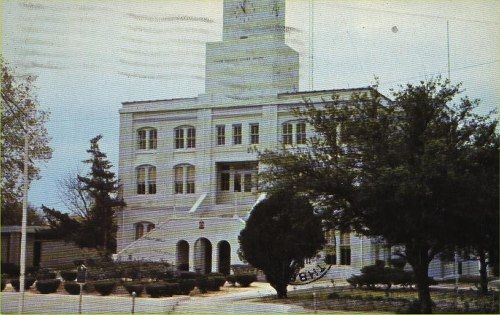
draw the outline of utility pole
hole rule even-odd
[[[20,260],[20,277],[19,279],[20,291],[18,309],[18,313],[20,314],[24,312],[25,283],[26,257],[26,241],[27,217],[28,197],[29,175],[28,162],[29,164],[29,136],[28,129],[24,127],[25,131],[24,147],[23,178],[23,201],[22,214],[21,237]]]
[[[449,26],[449,22],[447,19],[447,64],[448,76],[448,80],[451,81],[450,61],[450,41]]]

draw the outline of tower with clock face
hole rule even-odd
[[[247,99],[255,97],[275,95],[280,93],[297,91],[299,82],[299,54],[285,44],[285,0],[224,0],[223,17],[223,41],[207,43],[206,58],[206,94],[236,99]]]

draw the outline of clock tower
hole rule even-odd
[[[207,43],[206,56],[206,94],[233,99],[250,99],[256,97],[276,95],[280,93],[297,91],[299,82],[299,54],[285,44],[285,0],[224,0],[223,17],[223,41]]]

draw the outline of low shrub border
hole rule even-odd
[[[153,283],[147,284],[145,288],[146,289],[146,293],[150,295],[153,298],[165,297],[169,297],[175,294],[179,291],[179,285],[180,284],[176,283],[155,282]]]
[[[196,284],[196,281],[193,279],[181,279],[179,283],[179,289],[178,293],[182,295],[189,295],[191,291],[195,288]]]
[[[48,279],[46,280],[37,280],[36,283],[36,288],[40,293],[44,294],[55,293],[59,287],[61,283],[61,280],[57,279]]]
[[[106,296],[111,294],[116,288],[117,283],[113,280],[100,280],[102,281],[97,281],[93,283],[95,290],[103,296]]]
[[[80,284],[74,281],[69,281],[64,283],[64,288],[66,292],[67,292],[71,295],[79,295],[80,293]]]
[[[236,279],[234,275],[229,275],[227,276],[226,277],[226,281],[232,285],[233,286],[237,285],[236,284]]]
[[[59,272],[64,281],[75,281],[77,277],[77,271],[73,270],[64,270]]]
[[[7,283],[7,280],[2,277],[1,282],[1,290],[2,292],[5,288]]]

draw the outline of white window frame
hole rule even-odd
[[[151,165],[141,165],[136,168],[136,195],[152,195],[157,193],[157,171],[155,166]],[[144,172],[143,173],[144,180],[143,181],[139,179],[140,172]],[[142,184],[144,187],[139,191],[139,185]]]
[[[260,142],[260,128],[259,123],[251,123],[249,124],[250,134],[250,144],[259,144]],[[258,128],[256,133],[254,133],[254,127]]]
[[[173,181],[174,186],[173,193],[178,195],[189,194],[194,194],[196,191],[196,169],[194,165],[188,164],[179,164],[174,166],[173,170],[174,174],[173,179],[174,177],[174,183]],[[177,178],[178,173],[177,173],[180,168],[181,172],[182,181],[179,181],[178,176]],[[190,176],[190,171],[192,171],[192,176]]]
[[[136,146],[137,150],[143,151],[150,150],[155,150],[157,149],[158,137],[158,131],[156,128],[152,127],[143,127],[136,130]],[[144,132],[144,138],[143,138],[139,135]],[[154,133],[156,137],[153,137],[153,131]]]
[[[174,128],[173,136],[174,142],[174,150],[178,150],[195,149],[196,147],[196,127],[189,125],[183,125]]]

